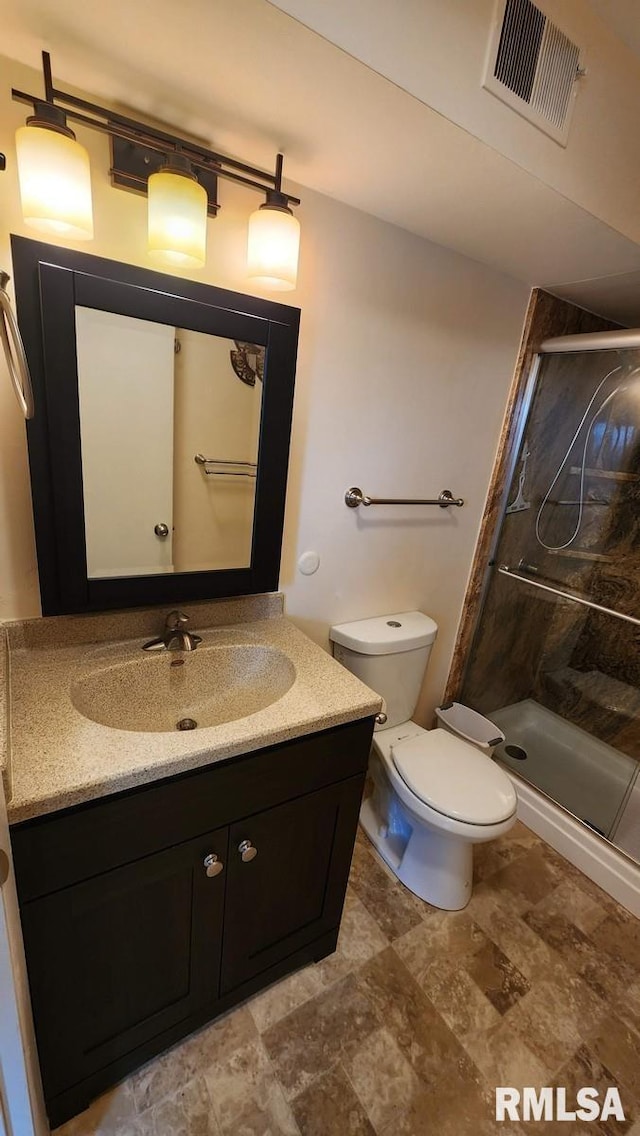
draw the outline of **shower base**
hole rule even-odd
[[[546,794],[601,835],[612,839],[637,768],[634,760],[531,699],[527,699],[492,713],[491,718],[505,734],[505,742],[495,749],[495,755],[503,764]],[[512,753],[517,749],[527,755],[525,759]]]
[[[637,769],[637,763],[531,699],[491,712],[491,718],[506,735],[505,744],[497,747],[494,755],[512,778],[518,797],[518,815],[521,820],[624,906],[640,917],[640,866],[610,843],[634,782]],[[518,747],[527,754],[524,760],[509,756],[505,751],[506,746]]]

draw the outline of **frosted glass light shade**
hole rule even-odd
[[[284,209],[262,206],[252,213],[249,219],[248,236],[248,276],[253,282],[277,290],[292,290],[296,285],[300,237],[300,224],[292,214]]]
[[[51,129],[35,125],[25,125],[16,131],[17,164],[23,217],[26,223],[44,232],[79,240],[93,239],[93,222],[89,157],[83,146],[72,137]]]
[[[207,209],[208,203],[206,190],[190,175],[170,170],[162,170],[148,177],[148,246],[150,255],[167,264],[190,267],[204,266],[206,255]]]

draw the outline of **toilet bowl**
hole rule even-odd
[[[373,794],[364,801],[361,812],[361,824],[374,845],[401,881],[413,892],[436,907],[457,911],[466,906],[471,896],[473,875],[473,845],[491,840],[509,830],[515,822],[517,801],[511,781],[493,761],[466,742],[441,729],[427,731],[412,722],[375,733],[370,770],[374,785]],[[396,799],[392,809],[381,778],[385,778]],[[380,764],[376,778],[375,760]]]
[[[383,696],[387,720],[374,734],[369,769],[371,790],[363,802],[360,815],[361,826],[392,871],[413,892],[436,907],[454,911],[465,907],[471,897],[473,874],[473,845],[493,839],[508,831],[516,821],[517,799],[511,780],[483,751],[445,729],[426,730],[410,720],[437,628],[433,620],[419,612],[408,612],[334,626],[330,632],[335,657]]]

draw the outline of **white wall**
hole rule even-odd
[[[586,0],[536,0],[537,5],[580,47],[587,74],[580,82],[567,148],[563,148],[481,87],[490,32],[496,9],[496,0],[404,0],[399,4],[376,0],[270,0],[277,7],[296,18],[525,169],[575,203],[635,241],[640,240],[640,212],[637,207],[637,186],[640,179],[640,151],[635,143],[638,101],[640,97],[640,60],[601,18],[602,0],[595,11]]]
[[[323,645],[331,622],[419,606],[437,620],[441,630],[429,674],[427,702],[436,702],[444,685],[519,340],[527,296],[526,286],[481,265],[306,189],[299,215],[303,229],[299,287],[289,298],[303,309],[281,579],[290,616]],[[10,618],[38,613],[38,595],[23,424],[3,373],[0,380],[0,616]],[[108,150],[104,138],[84,135],[93,157],[95,240],[83,250],[145,266],[145,199],[110,188],[107,178]],[[244,279],[246,216],[256,203],[253,193],[223,185],[221,214],[210,226],[207,268],[197,277],[220,286],[251,292]],[[0,175],[0,265],[9,263],[7,230],[30,235],[20,218],[10,133],[23,119],[23,108],[9,100],[8,87],[33,88],[40,79],[27,69],[4,60],[0,108],[0,134],[7,139],[8,172]],[[385,508],[351,511],[342,503],[345,490],[355,483],[371,494],[432,496],[446,487],[467,500],[462,510]],[[299,553],[312,547],[321,554],[321,569],[311,577],[300,576],[295,566]]]
[[[263,386],[259,380],[252,388],[240,380],[232,368],[230,353],[235,347],[234,340],[178,328],[177,335],[182,348],[175,358],[174,543],[175,570],[179,572],[246,567],[250,567],[256,482],[254,478],[210,475],[193,461],[196,452],[223,460],[257,462]]]
[[[327,624],[416,607],[433,616],[441,629],[430,663],[426,693],[429,706],[438,700],[444,686],[518,343],[527,296],[524,287],[456,254],[324,198],[316,198],[304,224],[305,254],[301,277],[302,327],[282,575],[289,610],[310,635],[324,643]],[[465,508],[375,507],[350,510],[343,503],[345,490],[354,484],[371,495],[432,497],[445,488],[465,498]],[[319,572],[308,578],[296,572],[296,556],[311,548],[322,556]]]

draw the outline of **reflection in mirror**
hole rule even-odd
[[[262,398],[263,348],[233,340],[76,305],[76,332],[87,565],[89,579],[249,567],[251,563],[253,523]]]

